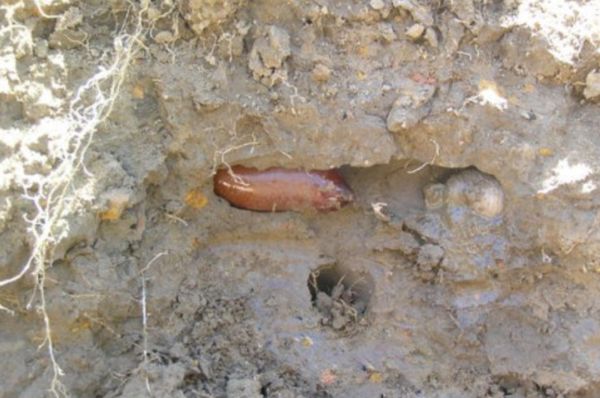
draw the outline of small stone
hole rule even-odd
[[[335,316],[332,321],[331,323],[331,327],[335,330],[341,330],[345,327],[348,322],[348,318],[344,317],[341,313],[339,316]]]
[[[396,246],[399,251],[406,255],[412,255],[416,254],[419,249],[419,243],[410,232],[401,231],[398,235],[396,242],[397,246]]]
[[[272,68],[276,68],[281,67],[283,61],[291,54],[290,39],[289,33],[285,30],[276,26],[270,26],[268,33],[269,43],[270,47],[262,52],[263,61],[266,66]]]
[[[391,0],[394,7],[402,9],[410,13],[415,21],[427,26],[433,25],[434,21],[433,16],[428,8],[424,6],[419,4],[416,0]]]
[[[154,36],[154,41],[157,43],[162,44],[166,44],[171,43],[175,41],[175,37],[172,32],[166,30],[158,33]]]
[[[248,379],[232,379],[228,381],[226,389],[228,397],[237,398],[259,398],[263,395],[260,393],[261,385],[258,380]]]
[[[300,341],[302,345],[302,346],[306,347],[310,347],[314,345],[314,341],[309,337],[308,336],[304,336]]]
[[[46,58],[48,55],[48,41],[44,39],[41,39],[36,41],[34,48],[34,54],[39,58]]]
[[[333,305],[333,301],[331,297],[327,294],[324,292],[320,291],[317,293],[316,300],[316,307],[320,310],[326,312],[330,311],[330,310]]]
[[[422,271],[428,271],[433,269],[437,267],[440,263],[444,255],[444,250],[440,246],[432,244],[424,244],[420,249],[419,253],[417,257],[417,263]]]
[[[325,91],[325,96],[329,98],[335,97],[336,96],[338,92],[338,88],[334,87],[327,87]]]
[[[153,2],[148,3],[161,3],[168,8],[169,3],[178,5],[180,13],[186,20],[189,26],[201,38],[205,30],[211,27],[216,28],[232,20],[237,11],[247,0],[180,0],[176,1],[170,0],[169,1]]]
[[[537,119],[536,118],[536,116],[534,112],[533,111],[521,110],[519,113],[522,118],[529,121]]]
[[[156,21],[161,15],[161,13],[157,8],[153,7],[149,7],[147,10],[147,16],[148,20],[152,21]]]
[[[417,124],[427,113],[427,107],[425,107],[435,93],[435,87],[430,85],[423,85],[408,81],[401,94],[394,103],[386,121],[388,130],[392,132],[400,132]]]
[[[385,4],[383,0],[371,0],[370,2],[370,6],[375,10],[380,10],[384,8],[385,6]]]
[[[430,210],[437,209],[443,206],[445,198],[446,188],[444,184],[436,183],[434,184],[430,184],[425,187],[423,191],[424,195],[425,203],[426,207]]]
[[[419,120],[413,115],[411,115],[410,111],[405,108],[393,108],[389,114],[386,122],[388,130],[394,133],[397,133],[402,131],[417,124]]]
[[[281,28],[274,26],[270,26],[264,35],[258,38],[254,43],[249,56],[248,66],[253,73],[253,77],[258,81],[270,87],[286,79],[287,77],[287,70],[284,65],[284,61],[291,55],[290,37],[288,32]]]
[[[586,86],[583,92],[584,97],[587,99],[597,99],[600,95],[600,71],[595,70],[587,74],[586,80]]]
[[[381,36],[385,42],[389,43],[395,40],[396,39],[396,35],[391,25],[386,23],[385,24],[381,24],[379,27],[379,31]]]
[[[454,207],[466,206],[480,216],[488,218],[496,217],[502,213],[504,201],[504,193],[501,185],[495,177],[481,172],[475,169],[467,169],[451,176],[446,183],[447,191],[447,202],[449,206]]]
[[[417,214],[408,217],[404,219],[404,224],[406,228],[418,235],[421,239],[436,242],[441,240],[446,234],[447,230],[440,214],[433,212],[424,212],[426,213]]]
[[[425,28],[422,24],[416,23],[407,29],[406,34],[410,39],[415,40],[419,39],[423,34],[425,32]]]
[[[425,35],[425,39],[429,44],[431,47],[436,48],[438,47],[439,43],[437,36],[437,34],[433,28],[430,27],[426,29]]]
[[[387,209],[388,205],[387,203],[383,202],[374,202],[376,203],[371,203],[371,206],[376,217],[377,218],[382,221],[386,222],[390,222],[391,220],[391,215],[389,214],[389,210]]]
[[[182,202],[174,200],[171,200],[166,203],[165,207],[165,211],[170,214],[177,214],[181,212],[183,210],[184,206]]]
[[[312,77],[314,81],[319,82],[323,82],[328,81],[331,75],[331,71],[330,68],[323,64],[320,63],[316,65],[315,66],[312,72]]]

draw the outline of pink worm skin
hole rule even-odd
[[[225,199],[233,206],[244,209],[267,212],[296,211],[303,211],[313,209],[320,211],[327,211],[336,210],[353,201],[353,193],[338,170],[316,170],[308,171],[273,167],[262,171],[257,169],[240,166],[234,166],[230,169],[220,169],[213,178],[215,194]]]

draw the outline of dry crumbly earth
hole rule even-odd
[[[4,0],[0,6],[0,281],[19,274],[33,253],[38,255],[18,281],[0,284],[0,397],[74,396],[89,397],[592,397],[600,396],[600,104],[600,3],[595,0],[154,0],[150,1]],[[215,169],[234,164],[313,169],[340,168],[355,193],[354,204],[332,213],[258,213],[235,208],[211,192]]]

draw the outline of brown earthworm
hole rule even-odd
[[[275,167],[264,170],[260,170],[237,165],[227,169],[218,170],[213,179],[215,194],[225,199],[232,205],[239,208],[263,212],[300,211],[315,209],[321,211],[337,210],[353,200],[353,193],[338,170],[314,170],[308,171]]]

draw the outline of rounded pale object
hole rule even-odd
[[[479,215],[490,218],[501,214],[504,204],[504,195],[502,187],[498,181],[492,176],[481,172],[475,169],[468,169],[451,176],[446,184],[447,194],[447,203],[450,205],[460,205],[467,206]]]

